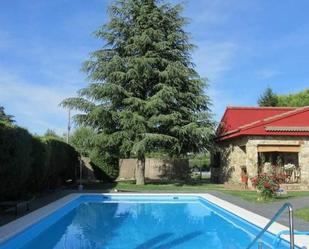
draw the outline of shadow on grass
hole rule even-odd
[[[87,190],[102,190],[109,191],[113,189],[117,186],[117,182],[106,182],[108,183],[100,182],[92,182],[90,183],[85,183],[84,185],[84,189]]]
[[[161,181],[154,181],[148,180],[146,184],[151,185],[158,185],[162,186],[169,185],[169,186],[172,185],[181,187],[182,186],[199,186],[207,184],[212,184],[210,180],[211,179],[190,179],[188,180],[179,180]],[[132,183],[134,183],[133,181]]]
[[[204,179],[202,180],[198,180],[178,181],[147,181],[145,185],[139,185],[138,185],[141,189],[144,186],[147,188],[147,186],[160,186],[164,187],[164,186],[168,187],[173,186],[177,187],[190,186],[206,186],[204,185],[209,184],[211,185],[210,179]],[[115,188],[118,186],[122,186],[124,185],[133,187],[137,185],[135,185],[135,181],[123,181],[119,182],[106,183],[102,182],[96,182],[84,184],[85,189],[93,190],[94,189],[103,189],[110,190]]]
[[[117,192],[187,192],[185,193],[192,192],[203,192],[209,190],[220,190],[224,188],[224,184],[215,184],[211,183],[209,179],[205,179],[201,180],[176,181],[164,181],[166,182],[158,181],[147,181],[145,185],[136,185],[134,181],[123,181],[111,183],[102,183],[98,182],[89,184],[85,184],[85,192],[89,191],[96,192],[113,192],[117,189]]]
[[[207,184],[212,184],[210,180],[211,179],[193,179],[191,180],[190,180],[182,182],[174,182],[174,185],[177,186],[199,186]]]

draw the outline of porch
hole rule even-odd
[[[266,173],[275,175],[281,184],[301,184],[301,168],[299,163],[299,159],[300,145],[258,145],[258,173]]]

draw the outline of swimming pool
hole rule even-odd
[[[52,212],[30,226],[18,232],[0,244],[0,249],[16,248],[21,249],[40,248],[49,249],[53,248],[58,249],[86,249],[90,248],[97,249],[168,249],[172,248],[179,249],[209,248],[224,249],[235,249],[246,248],[260,230],[257,226],[213,203],[207,198],[196,195],[100,195],[96,194],[90,195],[85,194],[73,197],[59,208],[55,208]],[[265,248],[271,248],[286,249],[290,247],[286,240],[282,240],[277,247],[272,246],[275,236],[267,232],[262,238]]]

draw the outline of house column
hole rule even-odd
[[[302,145],[299,154],[299,164],[301,168],[301,183],[305,185],[308,185],[309,183],[309,143],[308,141]]]
[[[246,156],[247,154],[246,161],[246,165],[249,178],[256,176],[258,172],[258,154],[257,145],[249,142],[246,147]],[[252,186],[252,184],[250,180],[249,180],[248,184],[250,189]]]

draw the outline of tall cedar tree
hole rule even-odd
[[[63,106],[80,110],[85,114],[76,115],[75,119],[78,124],[91,126],[98,132],[96,144],[107,151],[117,149],[119,156],[129,157],[133,156],[137,157],[136,174],[136,184],[144,184],[145,154],[149,151],[163,151],[172,155],[183,155],[189,152],[196,152],[207,149],[210,144],[213,127],[209,110],[209,98],[203,93],[207,83],[197,74],[191,61],[190,53],[194,47],[189,40],[189,36],[183,28],[187,21],[181,14],[182,10],[182,5],[174,5],[154,0],[121,0],[115,2],[109,9],[110,21],[95,32],[96,37],[105,41],[103,48],[92,53],[90,60],[85,63],[84,68],[93,83],[79,91],[79,97],[63,100]]]
[[[268,87],[265,90],[258,100],[258,102],[259,106],[264,107],[274,107],[278,106],[278,96],[274,93],[272,89]]]

